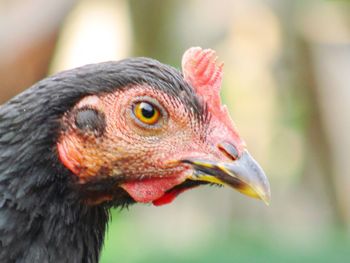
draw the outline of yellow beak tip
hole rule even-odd
[[[265,198],[267,197],[261,198],[261,200],[266,204],[264,205],[270,206],[270,197]]]
[[[261,189],[249,186],[250,185],[244,185],[246,186],[239,189],[236,189],[243,194],[261,200],[268,206],[270,205],[271,196],[270,191],[265,191]]]

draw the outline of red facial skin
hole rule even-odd
[[[191,167],[178,161],[188,158],[197,157],[217,161],[228,160],[224,153],[218,150],[219,142],[228,141],[234,143],[239,153],[244,148],[244,144],[239,137],[225,109],[220,104],[219,90],[221,83],[221,67],[217,66],[211,57],[207,55],[207,68],[212,68],[212,72],[207,72],[205,68],[199,72],[191,68],[198,58],[198,52],[194,52],[186,61],[186,53],[183,62],[185,79],[192,85],[203,102],[208,104],[210,123],[203,126],[197,124],[198,120],[190,114],[188,108],[180,100],[152,87],[146,86],[133,86],[118,90],[109,94],[87,96],[77,103],[73,109],[63,117],[63,123],[67,128],[61,135],[57,144],[59,157],[63,164],[77,176],[81,184],[102,176],[119,176],[127,181],[120,185],[135,201],[145,203],[152,202],[157,205],[171,202],[182,190],[175,191],[170,194],[165,194],[166,191],[184,182],[191,172]],[[82,108],[92,108],[104,114],[106,122],[105,132],[100,136],[82,133],[75,125],[73,113]],[[158,107],[161,113],[159,121],[154,125],[145,125],[136,118],[132,106],[141,101],[147,101]],[[193,82],[193,78],[202,79],[208,79],[197,82]],[[207,78],[209,73],[217,76]],[[213,62],[215,66],[210,66]]]

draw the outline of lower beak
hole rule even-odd
[[[200,159],[191,159],[183,160],[183,162],[192,165],[194,172],[189,179],[192,180],[202,181],[222,185],[227,185],[235,189],[244,194],[261,200],[268,204],[270,200],[270,188],[268,180],[264,172],[258,163],[252,157],[247,150],[244,150],[239,158],[231,162],[216,162]]]

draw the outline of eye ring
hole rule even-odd
[[[157,124],[161,118],[161,112],[157,106],[150,102],[142,100],[135,103],[133,107],[133,113],[137,120],[142,123],[146,125],[153,126]]]

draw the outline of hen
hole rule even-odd
[[[231,120],[225,107],[221,105],[219,93],[222,79],[222,65],[217,65],[214,51],[191,48],[183,55],[182,72],[149,58],[131,58],[116,62],[108,62],[89,65],[59,73],[37,83],[0,107],[0,262],[97,262],[109,216],[109,208],[128,205],[136,202],[160,205],[171,202],[178,194],[196,186],[206,184],[228,185],[241,192],[268,202],[270,197],[269,184],[261,168],[250,155]]]

